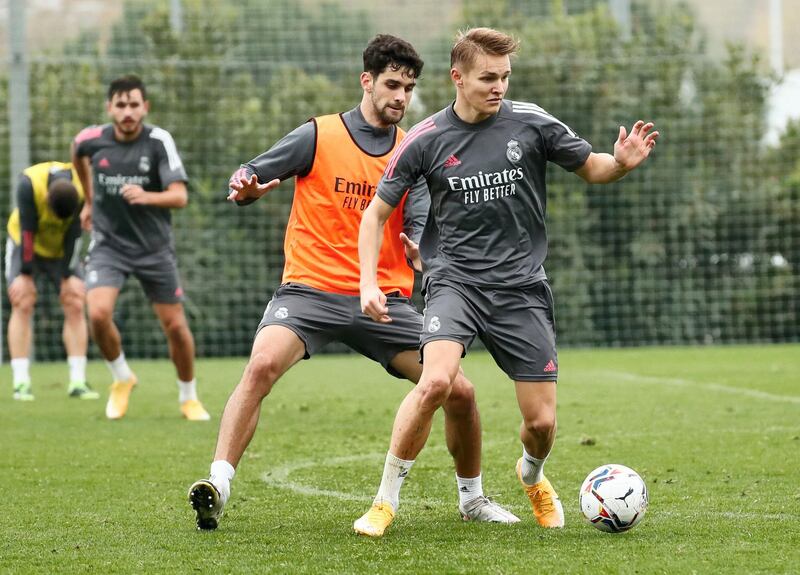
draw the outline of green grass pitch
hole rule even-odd
[[[186,495],[189,484],[208,473],[222,407],[246,363],[243,359],[198,361],[199,392],[214,419],[209,423],[190,423],[180,419],[172,365],[164,361],[132,361],[140,380],[125,420],[105,421],[103,403],[67,399],[64,363],[33,366],[35,402],[12,402],[9,367],[4,366],[0,404],[0,462],[3,466],[0,532],[0,573],[546,573],[797,573],[800,569],[800,345],[609,350],[565,350],[560,354],[559,435],[546,470],[565,504],[566,528],[549,532],[537,527],[513,471],[520,449],[514,388],[485,353],[471,353],[463,365],[476,386],[483,423],[483,471],[485,491],[524,519],[514,526],[463,523],[459,518],[453,468],[445,447],[441,414],[437,414],[433,432],[403,488],[399,516],[383,540],[368,540],[352,534],[351,523],[367,509],[379,482],[395,409],[409,387],[360,356],[320,356],[296,366],[278,385],[264,405],[259,431],[240,465],[225,516],[216,532],[197,532]],[[577,504],[578,487],[589,470],[608,462],[632,466],[646,479],[652,501],[643,523],[622,535],[603,534],[584,522]],[[106,395],[107,370],[97,361],[89,366],[90,380]]]

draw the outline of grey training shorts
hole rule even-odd
[[[105,243],[92,241],[86,260],[86,279],[87,291],[99,287],[113,287],[121,289],[129,275],[134,275],[140,282],[150,303],[180,303],[184,299],[177,267],[177,260],[173,247],[168,247],[155,253],[145,253],[134,257]]]
[[[360,296],[341,295],[320,290],[302,284],[288,283],[279,287],[268,304],[258,328],[259,330],[268,325],[281,325],[291,330],[304,342],[306,350],[305,360],[309,358],[330,342],[339,341],[368,358],[380,363],[389,373],[398,378],[406,378],[388,365],[399,352],[419,349],[419,336],[422,326],[422,317],[409,299],[398,293],[387,296],[387,304],[392,322],[384,324],[376,322],[360,311]]]
[[[514,381],[556,381],[558,372],[552,292],[547,281],[541,281],[527,287],[498,289],[473,286],[440,278],[428,278],[424,291],[426,307],[424,311],[424,327],[421,337],[422,351],[428,342],[439,340],[451,340],[462,344],[466,353],[477,334],[500,368]]]
[[[64,278],[63,274],[64,264],[63,258],[43,258],[34,254],[33,267],[33,276],[35,280],[40,274],[45,276],[59,293],[61,288],[61,282]],[[21,272],[21,253],[22,247],[16,243],[9,237],[6,244],[5,264],[6,266],[6,284],[8,287]],[[83,279],[82,266],[76,264],[73,275],[79,278]],[[75,248],[75,254],[80,250],[80,244],[78,239]]]

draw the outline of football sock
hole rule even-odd
[[[187,382],[179,380],[177,380],[177,384],[179,388],[179,398],[180,404],[190,400],[198,400],[196,389],[196,379]]]
[[[387,452],[382,479],[378,492],[374,500],[373,504],[379,504],[385,501],[390,502],[395,512],[399,507],[399,494],[403,482],[414,462],[413,460],[402,460]]]
[[[106,364],[111,372],[114,381],[123,382],[129,380],[132,376],[132,372],[126,361],[124,353],[120,353],[119,357],[111,361],[106,361]]]
[[[544,476],[543,473],[543,467],[547,458],[538,459],[528,454],[523,446],[522,464],[521,467],[521,475],[523,482],[527,485],[532,485],[542,480]]]
[[[471,478],[463,478],[456,475],[460,504],[464,505],[469,501],[475,498],[483,495],[482,482],[482,475],[479,474],[477,477]]]
[[[22,383],[30,383],[29,367],[30,363],[29,358],[16,358],[11,360],[11,364],[13,375],[13,382],[15,386]]]
[[[67,361],[68,361],[70,377],[70,382],[76,382],[86,383],[86,374],[87,356],[68,356]]]
[[[230,495],[230,482],[233,478],[235,474],[235,469],[230,463],[224,460],[216,460],[211,465],[209,477],[210,482],[219,490],[221,498],[223,504],[227,501]]]

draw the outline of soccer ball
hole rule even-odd
[[[581,510],[587,521],[601,531],[617,533],[626,531],[632,528],[642,520],[648,505],[647,487],[642,479],[634,470],[619,464],[607,464],[593,470],[585,479],[580,489],[579,498]]]

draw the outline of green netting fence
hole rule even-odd
[[[692,7],[685,3],[653,1],[407,0],[391,4],[362,1],[223,0],[115,1],[112,17],[57,41],[28,43],[31,162],[68,159],[70,139],[85,125],[105,122],[104,99],[108,81],[121,73],[137,72],[146,81],[151,102],[150,120],[173,133],[191,179],[191,205],[173,216],[188,313],[200,356],[247,355],[256,325],[281,276],[283,235],[294,189],[291,180],[255,204],[241,209],[224,201],[229,174],[311,116],[353,108],[360,99],[361,50],[376,32],[396,33],[412,41],[427,62],[405,128],[451,102],[453,90],[449,80],[449,47],[457,29],[473,25],[492,25],[520,37],[523,50],[514,62],[509,98],[539,103],[602,151],[611,151],[618,128],[641,118],[654,120],[663,135],[650,162],[617,184],[593,187],[554,166],[549,172],[548,226],[551,250],[546,265],[556,297],[559,340],[562,346],[618,346],[800,341],[800,122],[791,122],[769,142],[765,136],[772,92],[781,80],[766,66],[764,52],[745,44],[720,45]],[[120,296],[116,317],[129,357],[165,357],[165,342],[139,286],[133,279]],[[42,285],[35,321],[36,358],[62,358],[58,300],[48,286]],[[10,207],[10,150],[15,144],[6,107],[0,108],[0,216],[5,223]],[[9,96],[9,56],[0,69],[0,102]],[[3,297],[3,320],[7,323],[9,302]]]

